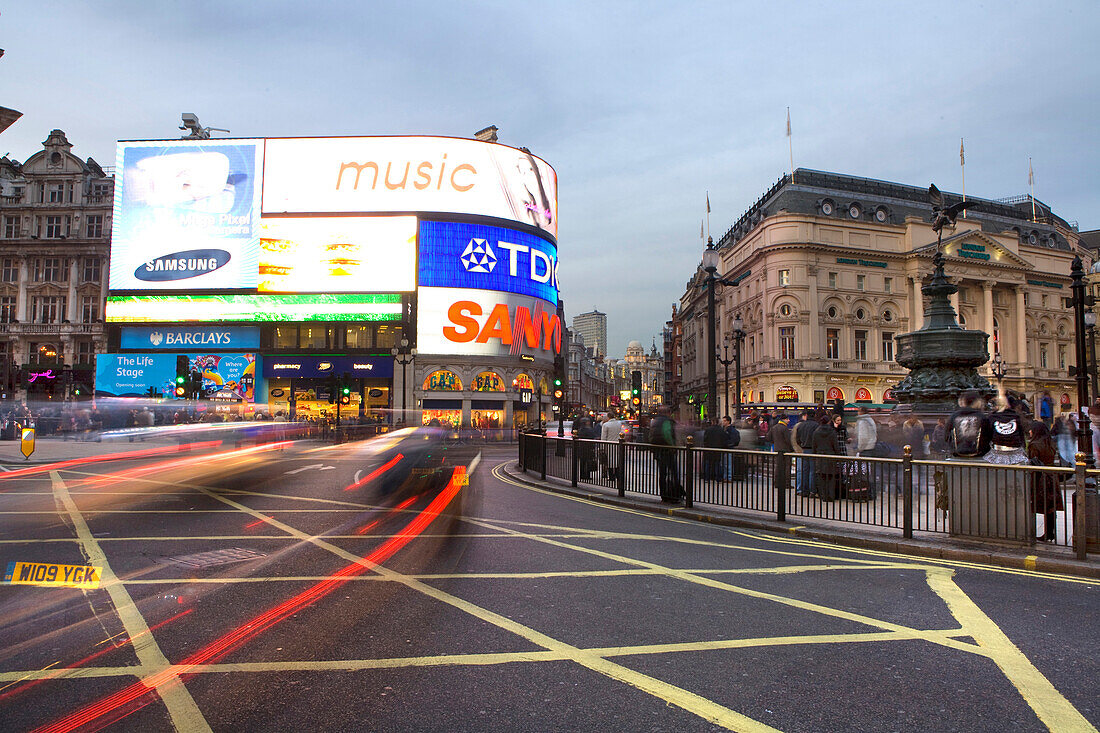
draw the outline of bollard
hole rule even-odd
[[[578,487],[579,461],[579,453],[578,449],[579,443],[579,437],[575,429],[572,436],[571,477],[571,486]]]
[[[547,473],[546,468],[548,459],[547,452],[547,445],[548,439],[545,430],[541,433],[541,463],[540,467],[541,471],[541,480],[545,482]]]
[[[903,468],[903,537],[910,540],[913,535],[912,509],[913,487],[912,447],[906,444],[903,449],[903,456],[902,460]]]
[[[1087,507],[1086,501],[1087,495],[1085,454],[1078,451],[1075,456],[1075,481],[1076,487],[1073,494],[1074,510],[1073,542],[1077,559],[1083,561],[1087,559]]]
[[[685,508],[693,508],[694,479],[694,437],[689,434],[686,438],[686,456],[685,479],[684,496]]]
[[[790,480],[790,465],[788,462],[786,451],[778,451],[776,459],[777,470],[774,483],[777,493],[777,521],[785,522],[786,518],[786,487]]]
[[[625,477],[626,471],[626,446],[625,433],[620,433],[618,440],[617,453],[618,451],[618,465],[616,477],[618,494],[619,497],[624,497],[626,481]]]

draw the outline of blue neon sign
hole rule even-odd
[[[519,230],[476,224],[429,221],[421,220],[419,230],[419,285],[426,287],[447,287],[507,292],[537,297],[556,305],[558,298],[556,246],[548,240]]]

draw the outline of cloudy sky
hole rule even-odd
[[[1038,197],[1084,229],[1100,228],[1097,200],[1100,2],[732,2],[375,2],[41,1],[0,6],[0,103],[25,115],[0,138],[0,152],[22,160],[38,150],[50,129],[63,128],[79,156],[113,164],[115,139],[176,137],[181,111],[195,112],[205,125],[232,129],[233,136],[432,134],[465,136],[494,123],[506,144],[528,147],[556,167],[559,176],[560,276],[568,315],[597,308],[609,314],[609,351],[619,356],[632,338],[648,345],[662,327],[701,254],[699,230],[709,189],[712,232],[719,235],[788,168],[785,110],[791,108],[795,165],[959,191],[959,137],[966,137],[968,195],[995,198],[1026,193],[1028,157],[1033,157]]]

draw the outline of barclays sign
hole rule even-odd
[[[193,350],[257,349],[260,343],[260,329],[256,327],[237,327],[229,328],[207,327],[130,327],[122,329],[120,347],[124,349]]]
[[[442,287],[497,291],[538,297],[556,306],[558,297],[557,264],[557,250],[554,243],[539,236],[515,229],[464,223],[427,221],[421,220],[419,231],[419,273],[418,284],[422,287]]]

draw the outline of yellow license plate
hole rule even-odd
[[[31,585],[47,587],[67,587],[87,589],[94,589],[99,587],[101,579],[101,568],[89,566],[50,564],[20,561],[15,561],[8,564],[2,579],[3,584],[18,585]]]

